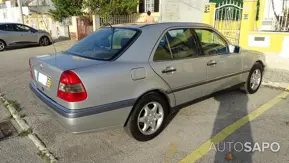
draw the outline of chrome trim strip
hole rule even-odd
[[[131,99],[115,102],[101,105],[93,107],[81,109],[69,109],[60,105],[42,93],[36,86],[31,83],[30,84],[30,88],[36,96],[40,99],[52,109],[56,112],[63,116],[67,118],[75,118],[87,116],[95,114],[97,114],[110,111],[127,107],[133,106],[136,101],[136,99]]]
[[[171,94],[172,93],[181,91],[195,87],[202,85],[207,84],[220,80],[231,77],[245,73],[250,72],[250,70],[248,70],[240,72],[227,75],[220,77],[215,78],[210,80],[205,81],[191,84],[177,88],[170,90],[166,91],[167,94]]]

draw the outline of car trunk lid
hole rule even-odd
[[[59,53],[55,55],[46,55],[34,57],[30,59],[31,69],[33,78],[33,82],[36,87],[47,96],[57,102],[62,99],[57,97],[58,87],[60,78],[62,73],[67,70],[71,70],[85,67],[93,65],[102,64],[107,62],[108,61],[103,61],[88,59],[76,56],[68,55],[61,53]]]

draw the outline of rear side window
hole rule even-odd
[[[14,28],[12,24],[3,24],[5,25],[0,25],[0,30],[7,31],[14,31]]]
[[[67,54],[79,56],[91,59],[102,60],[110,60],[112,59],[120,53],[133,41],[134,41],[140,32],[140,31],[136,29],[124,28],[102,28],[96,32],[86,37],[73,46],[65,52]]]
[[[173,58],[172,53],[171,55],[171,50],[170,50],[166,35],[165,36],[164,35],[162,39],[161,39],[157,49],[156,50],[153,60],[155,61],[168,60],[172,60]]]
[[[187,29],[174,29],[169,31],[164,35],[159,44],[157,49],[156,50],[153,60],[155,61],[168,60],[174,60],[187,58],[198,57],[199,55],[199,50],[196,38],[192,32],[191,29],[185,28]]]
[[[0,25],[0,30],[5,31],[6,29],[6,25]]]

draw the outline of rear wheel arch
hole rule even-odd
[[[0,51],[4,51],[7,46],[6,42],[4,40],[0,39],[0,40],[2,43]]]
[[[168,106],[169,106],[168,111],[169,115],[172,111],[172,109],[170,105],[170,100],[168,96],[163,90],[158,89],[155,89],[148,91],[139,96],[136,101],[134,105],[132,110],[131,110],[129,115],[126,121],[125,122],[124,126],[126,126],[129,120],[134,109],[134,107],[138,102],[141,98],[148,94],[152,93],[156,93],[166,101]]]
[[[4,40],[0,39],[0,41],[2,41],[3,42],[6,47],[7,45],[7,44]]]

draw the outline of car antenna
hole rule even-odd
[[[113,28],[111,24],[109,23],[107,23],[105,24],[110,26],[110,28]]]

